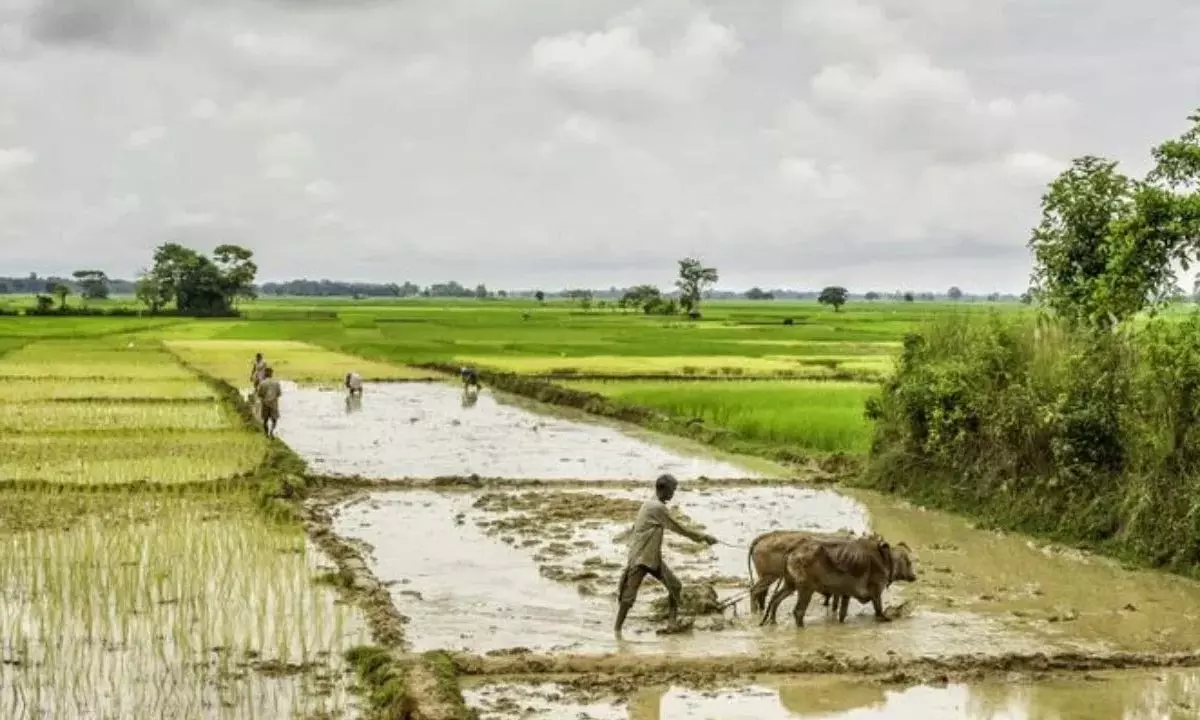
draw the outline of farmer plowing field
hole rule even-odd
[[[656,497],[643,503],[632,527],[625,535],[629,540],[629,551],[627,563],[620,580],[618,592],[619,606],[614,631],[619,635],[629,611],[635,602],[640,586],[646,575],[654,577],[664,585],[668,593],[668,630],[679,626],[678,615],[682,584],[662,559],[664,528],[710,546],[718,542],[718,538],[683,527],[671,516],[665,504],[674,497],[678,482],[671,474],[664,474],[657,478],[655,485]]]

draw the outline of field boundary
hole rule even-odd
[[[383,478],[373,478],[356,475],[350,476],[319,474],[310,474],[307,479],[315,485],[327,487],[366,489],[375,491],[442,490],[508,489],[573,488],[602,490],[607,489],[646,489],[646,480],[622,478],[605,480],[582,480],[575,478],[509,478],[498,476],[485,477],[477,475],[455,476]],[[684,481],[688,488],[802,487],[816,487],[825,483],[815,481],[810,477],[745,477],[711,478],[702,476]],[[832,483],[832,477],[825,475],[828,479]]]
[[[855,382],[872,383],[877,382],[882,378],[878,376],[836,371],[825,375],[808,375],[783,373],[743,375],[723,374],[680,374],[658,373],[625,374],[605,373],[566,373],[558,372],[536,373],[518,373],[523,377],[559,382],[564,381],[579,381],[592,382],[615,381],[702,382],[736,382],[740,381],[759,382]]]
[[[861,459],[845,453],[820,454],[791,446],[784,446],[748,440],[725,428],[709,425],[698,419],[684,420],[651,408],[617,401],[600,394],[578,390],[551,383],[537,377],[479,369],[479,377],[493,388],[548,404],[577,409],[595,415],[630,423],[651,430],[688,438],[728,452],[757,456],[786,465],[813,477],[833,476],[837,479],[859,472]],[[458,366],[441,363],[421,363],[413,366],[453,375],[459,372]]]
[[[617,687],[628,685],[633,677],[642,686],[674,681],[691,684],[760,675],[800,676],[805,675],[845,675],[900,684],[916,684],[1006,676],[1011,673],[1086,672],[1112,670],[1200,667],[1200,652],[1174,653],[1145,653],[1117,652],[1101,654],[1074,651],[1045,653],[964,654],[927,658],[878,658],[820,653],[804,653],[782,656],[741,655],[692,657],[675,655],[552,655],[525,653],[482,655],[459,653],[451,655],[459,676],[475,679],[525,679],[572,676],[587,678],[589,687],[607,682]]]
[[[312,493],[307,463],[279,439],[271,439],[261,466],[247,476],[260,480],[259,500],[267,509],[290,520],[298,520],[312,542],[336,565],[337,573],[326,579],[363,613],[375,647],[350,649],[346,659],[357,668],[361,684],[360,691],[369,705],[368,717],[390,720],[396,718],[417,720],[470,720],[472,715],[465,705],[452,663],[435,653],[415,658],[408,654],[403,628],[408,620],[395,605],[388,590],[371,571],[360,548],[333,533],[329,508],[353,495],[353,487],[338,487],[327,478],[321,478],[330,486],[321,494]],[[260,431],[257,416],[247,399],[229,382],[212,376],[188,362],[163,344],[164,350],[179,364],[215,390],[220,400],[231,405],[248,429]]]

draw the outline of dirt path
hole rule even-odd
[[[675,443],[670,451],[609,426],[592,426],[497,402],[486,393],[470,407],[458,406],[458,392],[444,386],[368,386],[361,409],[345,410],[341,393],[297,389],[288,393],[279,435],[320,471],[380,478],[416,478],[455,474],[554,480],[555,487],[506,486],[499,479],[482,488],[357,491],[325,507],[333,534],[361,549],[361,570],[386,589],[404,624],[406,650],[454,650],[460,670],[495,679],[470,697],[497,717],[538,678],[567,672],[570,682],[543,688],[551,718],[573,709],[598,717],[658,717],[635,707],[659,706],[664,717],[706,717],[705,702],[688,695],[686,688],[769,696],[793,714],[796,680],[750,687],[756,674],[863,674],[874,698],[880,683],[942,682],[927,699],[931,708],[962,706],[957,698],[996,695],[989,682],[1015,672],[1045,690],[1057,672],[1200,664],[1200,657],[1186,652],[1200,646],[1200,585],[1176,577],[1123,569],[1111,561],[1041,546],[1025,538],[977,530],[959,518],[915,508],[875,494],[795,486],[755,487],[713,480],[691,487],[687,478],[753,477],[770,473],[706,455],[689,455]],[[615,583],[625,550],[612,539],[629,524],[645,491],[602,481],[650,479],[667,470],[684,478],[676,512],[736,547],[701,548],[681,539],[668,542],[667,557],[686,584],[711,583],[723,598],[741,594],[746,585],[744,548],[757,533],[776,528],[875,530],[916,550],[918,582],[890,589],[888,603],[904,609],[897,621],[879,625],[859,606],[840,627],[814,602],[805,629],[797,630],[783,611],[780,626],[761,628],[745,611],[701,618],[690,635],[658,636],[651,602],[662,593],[649,581],[622,642],[611,637]],[[1093,718],[1132,708],[1137,697],[1162,710],[1200,698],[1195,677],[1174,670],[1171,675],[1084,680],[1076,672],[1053,697],[1083,697],[1087,681],[1123,688]],[[1014,717],[1039,717],[1047,701],[1019,701],[1001,692]],[[670,691],[638,695],[637,688],[662,682],[685,688],[675,701]],[[849,692],[818,684],[808,691],[830,703]],[[912,691],[880,705],[901,717]],[[984,717],[980,708],[931,717]],[[760,706],[760,718],[791,717]],[[519,675],[520,682],[494,682],[506,675]],[[946,686],[951,679],[984,685]]]

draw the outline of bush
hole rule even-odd
[[[875,423],[866,483],[947,507],[964,509],[1002,525],[1088,545],[1100,546],[1159,565],[1185,568],[1200,561],[1200,314],[1183,320],[1155,320],[1140,329],[1106,333],[1071,331],[1051,321],[1024,316],[1004,317],[995,314],[985,317],[949,316],[906,338],[896,373],[884,383],[882,395],[868,404],[867,414]]]

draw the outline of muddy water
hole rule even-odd
[[[1047,648],[1043,641],[975,614],[920,609],[902,621],[881,625],[853,610],[844,627],[830,622],[816,603],[809,610],[809,627],[800,634],[789,622],[765,629],[743,615],[701,617],[693,634],[658,636],[650,604],[663,593],[652,580],[647,581],[621,641],[613,637],[616,574],[624,560],[625,547],[612,541],[631,522],[632,511],[620,517],[581,520],[587,527],[571,530],[571,520],[547,520],[537,507],[529,513],[536,525],[509,524],[496,535],[487,524],[513,515],[476,509],[484,493],[441,494],[425,490],[378,493],[344,505],[335,512],[335,532],[370,544],[374,573],[390,587],[400,611],[412,619],[407,632],[415,650],[443,648],[479,653],[519,647],[541,652],[612,652],[711,655],[763,654],[825,649],[882,657],[939,655],[968,647],[983,652],[1030,652]],[[735,582],[745,571],[744,543],[760,530],[743,503],[763,503],[771,508],[771,519],[761,525],[826,529],[863,524],[861,508],[833,494],[797,488],[680,492],[681,512],[738,548],[668,547],[668,558],[685,584],[716,578]],[[637,506],[628,491],[577,491],[574,495],[623,499]],[[740,594],[741,588],[723,583],[722,596]],[[548,543],[533,530],[538,522],[553,540]]]
[[[755,477],[758,473],[731,463],[673,452],[607,426],[578,422],[536,413],[517,405],[498,401],[490,391],[482,391],[471,404],[459,389],[443,384],[368,384],[360,401],[348,401],[344,392],[300,387],[285,383],[278,435],[319,473],[380,478],[421,478],[476,474],[489,477],[596,480],[645,478],[668,472],[680,477]]]
[[[1196,717],[1200,710],[1200,674],[1195,671],[1102,673],[1081,677],[908,687],[886,687],[859,680],[832,677],[804,679],[764,678],[752,685],[699,690],[674,687],[643,689],[626,699],[581,697],[577,689],[551,684],[469,684],[463,690],[469,704],[480,710],[482,720],[519,717],[529,720],[546,720],[569,717],[596,720],[785,720],[812,718],[871,720],[878,718],[922,720],[1043,720],[1094,720],[1098,718],[1124,718],[1128,720],[1152,720]]]
[[[1051,638],[1070,638],[1084,646],[1140,651],[1192,651],[1200,647],[1200,584],[1181,577],[1153,571],[1125,569],[1112,560],[1054,547],[1025,537],[977,529],[960,517],[919,509],[873,493],[852,492],[870,511],[874,529],[892,541],[905,540],[918,552],[920,581],[905,590],[922,607],[953,613],[982,613],[1031,628]]]

